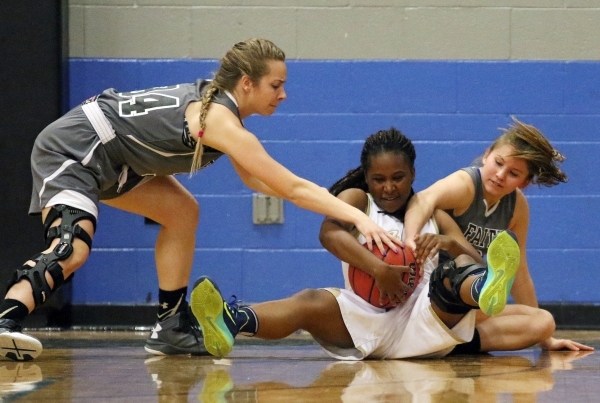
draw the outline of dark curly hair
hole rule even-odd
[[[401,133],[398,129],[392,127],[387,130],[381,130],[371,135],[366,139],[362,149],[360,159],[361,165],[358,167],[349,171],[345,176],[333,184],[328,191],[336,196],[343,191],[350,188],[358,188],[368,192],[368,187],[365,178],[365,173],[369,169],[372,156],[385,152],[391,152],[401,154],[405,156],[410,165],[414,167],[414,162],[416,158],[416,152],[411,140]]]

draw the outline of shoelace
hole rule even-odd
[[[239,310],[239,305],[241,302],[242,301],[238,299],[236,295],[231,295],[228,302],[227,300],[227,303],[228,307],[236,312]]]

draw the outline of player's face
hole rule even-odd
[[[408,162],[402,153],[388,152],[384,152],[370,157],[370,164],[365,176],[369,191],[377,205],[386,212],[392,213],[405,206],[408,200],[415,175],[414,167]]]
[[[287,76],[287,69],[284,61],[269,61],[267,64],[269,68],[269,72],[264,76],[260,80],[257,84],[252,84],[252,89],[251,94],[254,113],[266,116],[273,114],[279,103],[287,98],[284,86]]]
[[[521,158],[516,158],[511,156],[515,151],[513,146],[506,144],[486,153],[483,158],[483,165],[481,170],[484,192],[486,199],[490,198],[497,201],[502,197],[512,192],[517,188],[524,188],[529,182],[529,172],[526,161]]]

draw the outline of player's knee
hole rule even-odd
[[[455,262],[457,267],[463,267],[472,265],[477,263],[474,258],[468,255],[464,254],[463,254],[461,255],[460,255],[454,259]]]
[[[194,223],[194,226],[199,221],[200,213],[200,207],[198,201],[191,195],[188,196],[190,197],[186,197],[183,203],[183,208],[185,209],[185,213],[187,220]]]
[[[82,229],[85,234],[90,234],[88,240],[84,240],[77,234],[72,231],[67,232],[60,228],[60,225],[56,226],[50,226],[48,229],[50,233],[57,233],[56,238],[49,243],[49,247],[42,253],[47,254],[51,254],[54,252],[57,256],[56,261],[59,261],[65,272],[65,277],[67,277],[85,263],[89,257],[91,252],[91,242],[94,231],[94,227],[92,222],[88,220],[82,220],[77,223],[77,229]],[[71,240],[68,246],[69,251],[61,256],[61,250],[66,249],[64,239],[65,231],[67,235],[71,236]]]
[[[318,303],[322,298],[322,296],[318,289],[305,289],[295,294],[294,297],[296,299],[300,302],[306,304],[311,304]]]
[[[450,314],[465,314],[469,311],[477,308],[464,302],[460,295],[460,289],[466,278],[481,271],[485,267],[476,263],[473,259],[465,255],[461,255],[457,259],[444,262],[439,265],[435,268],[430,277],[428,295],[434,305],[443,312]]]
[[[521,309],[516,312],[517,315],[526,315],[527,319],[523,332],[535,338],[534,342],[537,343],[544,341],[553,335],[556,328],[556,325],[553,317],[551,313],[542,309],[530,307],[516,306],[516,307]]]
[[[323,312],[328,305],[328,301],[327,299],[331,294],[327,291],[320,289],[305,289],[295,294],[292,298],[295,300],[298,309],[297,313],[310,318]]]
[[[537,309],[534,318],[533,322],[535,325],[535,329],[531,330],[536,334],[540,334],[540,341],[546,340],[553,335],[556,329],[556,324],[553,315],[549,312],[545,310],[541,309]]]
[[[73,252],[69,258],[61,262],[65,276],[65,278],[78,269],[84,265],[90,255],[90,250],[84,243],[74,242]]]
[[[200,216],[200,206],[196,199],[191,195],[182,194],[177,198],[177,202],[174,204],[177,208],[169,208],[166,214],[163,214],[157,221],[163,226],[169,228],[176,228],[187,231],[194,230],[197,228]]]

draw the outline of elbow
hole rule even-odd
[[[329,238],[328,231],[325,231],[322,227],[319,233],[319,241],[322,246],[327,249],[327,246],[329,242]]]
[[[327,250],[331,251],[331,247],[335,244],[335,234],[336,227],[332,223],[330,218],[325,218],[321,226],[319,234],[319,240],[321,245]]]

